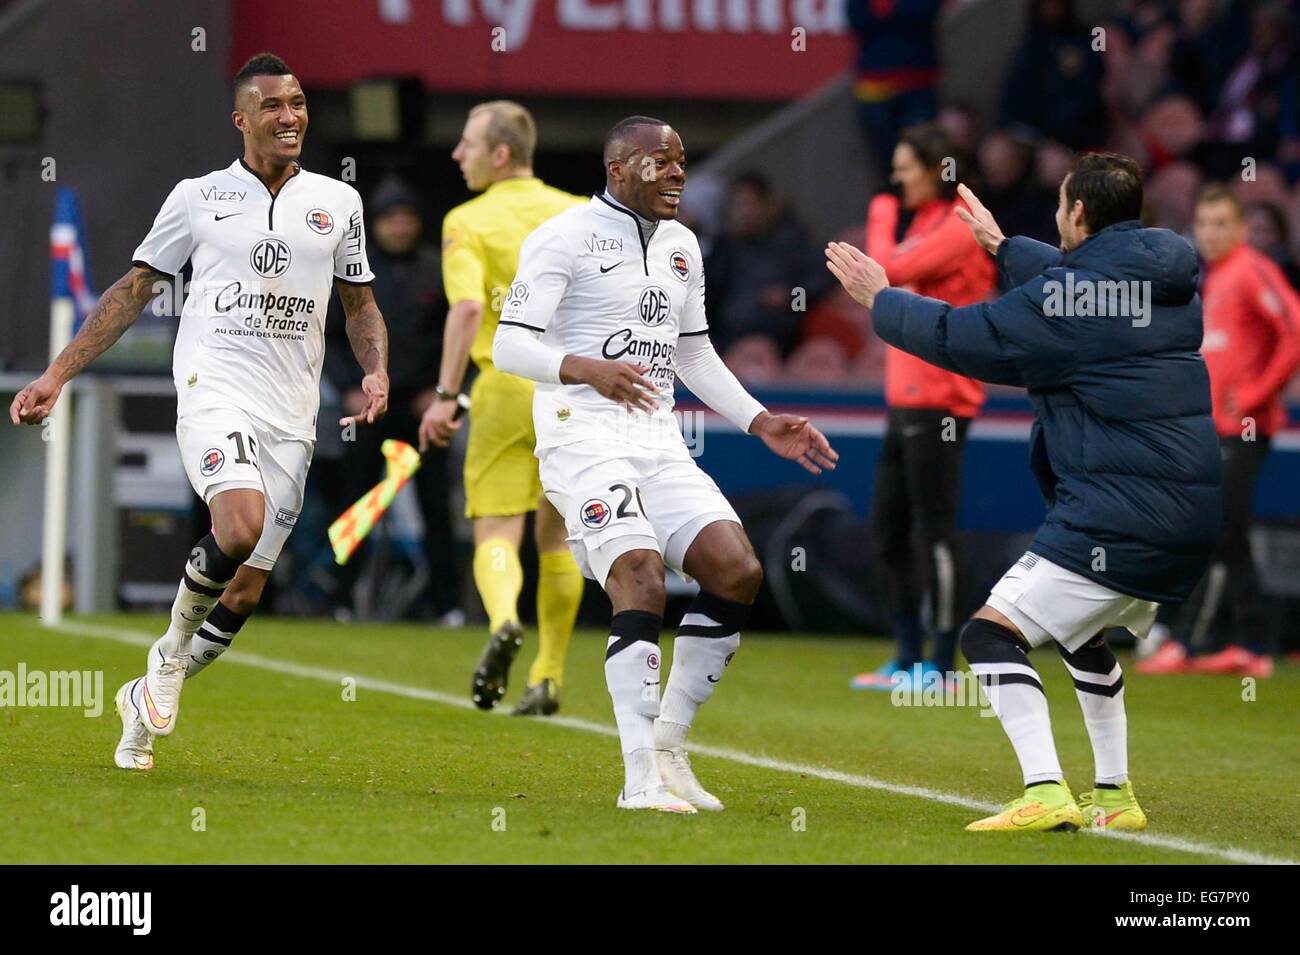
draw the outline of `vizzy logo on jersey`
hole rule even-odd
[[[624,247],[622,238],[607,238],[599,237],[594,232],[585,244],[589,252],[622,252]]]
[[[201,474],[205,477],[210,477],[219,471],[224,464],[224,454],[219,448],[210,448],[202,455],[200,467]]]
[[[330,213],[324,209],[316,208],[309,211],[306,216],[307,225],[318,234],[325,235],[329,234],[334,229],[334,221]]]
[[[684,282],[689,281],[690,271],[689,259],[683,249],[674,249],[669,256],[669,263],[670,269],[677,278]]]
[[[592,499],[583,504],[581,512],[581,518],[584,525],[591,528],[602,528],[610,521],[611,509],[607,503],[599,499]]]
[[[205,201],[217,201],[221,202],[238,201],[243,201],[246,197],[247,193],[245,191],[223,190],[216,189],[215,187],[211,187],[200,190],[201,196]]]
[[[651,286],[643,289],[638,302],[638,315],[642,323],[649,327],[656,327],[660,325],[667,319],[671,305],[671,301],[667,292],[657,286]]]
[[[250,263],[255,272],[265,278],[273,279],[282,276],[288,269],[291,259],[290,247],[284,241],[277,238],[265,238],[254,246],[250,254]]]

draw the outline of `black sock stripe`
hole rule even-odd
[[[681,624],[677,632],[677,636],[691,636],[717,639],[731,636],[739,631],[724,624],[707,625],[695,624]]]
[[[610,644],[607,650],[605,659],[608,660],[618,653],[630,647],[639,642],[643,642],[636,638],[628,637],[618,637],[614,642]]]
[[[226,637],[214,630],[205,623],[197,634],[204,639],[223,646],[229,647],[233,641],[233,637]]]
[[[743,628],[749,617],[753,605],[730,600],[700,589],[687,609],[686,614],[701,614],[729,628],[727,634],[738,632]]]
[[[1110,697],[1116,696],[1124,687],[1122,674],[1114,684],[1106,685],[1094,683],[1073,678],[1074,685],[1077,691],[1090,693],[1096,695]]]
[[[199,583],[192,578],[187,567],[183,577],[183,583],[189,590],[195,593],[213,598],[220,598],[224,592],[224,588],[213,588]]]
[[[233,579],[241,563],[225,554],[218,545],[213,534],[210,533],[195,545],[191,553],[191,561],[195,566],[195,570],[211,580],[228,581]]]
[[[1112,672],[1118,662],[1112,651],[1105,643],[1101,642],[1088,645],[1074,652],[1068,651],[1063,645],[1057,644],[1061,656],[1070,666],[1080,671],[1106,676]]]
[[[978,676],[981,686],[987,687],[991,685],[999,687],[1018,684],[1031,686],[1043,693],[1043,686],[1039,681],[1030,675],[1016,672],[990,674],[981,672]]]
[[[213,609],[209,615],[206,622],[222,633],[233,635],[237,634],[248,618],[248,615],[241,615],[232,611],[223,603],[218,603]]]
[[[636,640],[644,640],[658,645],[662,622],[662,617],[649,611],[627,610],[615,614],[611,619],[610,634],[616,637],[626,637]]]

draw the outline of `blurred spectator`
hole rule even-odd
[[[978,111],[969,104],[963,103],[949,102],[940,107],[935,122],[949,137],[960,152],[966,155],[974,155],[978,144],[981,125]]]
[[[1101,94],[1102,67],[1100,53],[1093,50],[1093,36],[1089,28],[1075,20],[1071,0],[1034,0],[1028,28],[1010,68],[1003,94],[999,125],[1024,124],[1076,149],[1105,142],[1106,123]]]
[[[977,158],[980,175],[979,195],[982,202],[994,213],[1007,236],[1023,235],[1053,243],[1057,237],[1054,216],[1058,198],[1054,191],[1040,187],[1031,167],[1034,156],[1032,147],[1003,129],[988,134],[978,147]]]
[[[1190,162],[1180,161],[1165,166],[1146,180],[1145,198],[1150,208],[1150,225],[1169,229],[1185,236],[1189,236],[1195,206],[1196,196],[1202,186],[1202,177],[1198,168]]]
[[[714,343],[721,353],[740,339],[757,333],[770,337],[782,355],[788,354],[799,340],[803,311],[794,311],[796,289],[802,289],[805,310],[832,282],[819,249],[813,245],[763,177],[750,172],[734,180],[728,198],[725,230],[705,262],[707,306]]]
[[[386,468],[380,445],[389,437],[415,445],[420,417],[432,399],[441,352],[441,327],[447,308],[442,292],[440,256],[436,248],[422,241],[424,225],[416,194],[398,177],[388,177],[374,191],[366,205],[371,216],[369,259],[374,276],[373,292],[388,328],[390,390],[388,415],[377,425],[357,427],[341,469],[342,497],[351,503],[381,479]],[[457,571],[450,513],[447,451],[430,449],[413,479],[424,523],[424,548],[430,576],[425,595],[434,617],[441,617],[458,607]],[[344,317],[335,299],[328,314],[325,374],[340,395],[344,414],[354,414],[364,406],[360,370],[351,358]],[[349,570],[362,562],[355,556],[348,566]]]
[[[768,336],[761,334],[752,334],[739,339],[728,347],[724,354],[724,360],[729,369],[744,383],[752,385],[774,382],[780,379],[782,373],[781,354],[774,341]]]
[[[842,385],[848,374],[849,367],[848,356],[843,345],[834,337],[821,335],[806,339],[792,354],[785,367],[785,378],[789,381],[812,383],[828,386]]]
[[[1241,156],[1274,157],[1285,143],[1285,160],[1291,163],[1300,159],[1300,119],[1297,115],[1297,58],[1292,15],[1284,2],[1265,2],[1255,9],[1250,22],[1250,46],[1223,81],[1217,102],[1208,120],[1207,138],[1222,145],[1219,174],[1226,176],[1239,169]]]
[[[938,57],[935,39],[935,24],[942,0],[852,0],[846,4],[848,20],[859,39],[854,91],[858,104],[859,121],[881,180],[889,178],[892,149],[904,127],[934,119],[936,111],[936,88],[938,77]]]
[[[1289,230],[1286,220],[1277,206],[1266,203],[1252,203],[1244,207],[1244,215],[1247,227],[1247,240],[1251,246],[1267,255],[1282,271],[1293,288],[1300,289],[1300,269],[1292,258]]]

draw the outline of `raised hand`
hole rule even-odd
[[[868,308],[873,308],[875,296],[890,285],[884,267],[851,244],[840,242],[830,242],[826,248],[827,266],[854,300]]]
[[[959,184],[957,188],[958,194],[969,208],[969,212],[958,204],[954,210],[958,218],[970,228],[976,241],[990,254],[995,254],[1005,237],[991,213],[965,184]]]

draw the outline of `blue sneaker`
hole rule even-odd
[[[859,673],[850,680],[850,687],[854,690],[871,690],[891,692],[899,685],[910,686],[914,676],[918,674],[923,687],[933,680],[943,680],[943,674],[933,663],[925,662],[916,664],[910,669],[902,669],[897,660],[891,660],[878,670]]]

